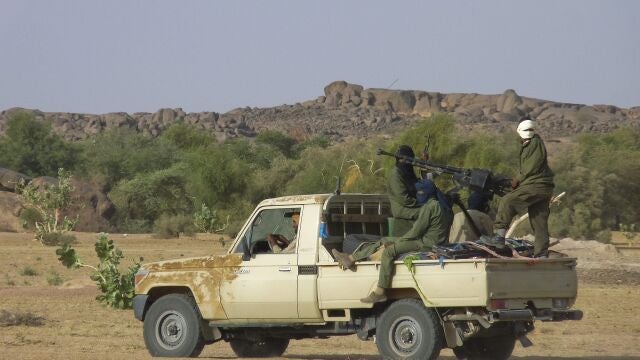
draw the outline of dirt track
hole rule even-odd
[[[119,311],[104,307],[93,299],[99,293],[83,270],[67,270],[57,263],[53,248],[41,246],[30,240],[30,235],[0,233],[0,261],[3,273],[0,277],[0,309],[15,312],[29,312],[44,318],[44,325],[39,327],[16,326],[0,327],[0,359],[149,359],[142,337],[142,324],[134,319],[131,311]],[[576,307],[584,311],[586,317],[580,322],[538,323],[536,331],[529,336],[536,346],[525,349],[517,344],[513,359],[614,360],[640,359],[640,315],[637,311],[637,305],[640,300],[640,287],[636,281],[640,276],[637,270],[638,258],[608,253],[601,262],[589,249],[590,254],[579,267],[580,285]],[[213,239],[197,238],[174,240],[156,240],[146,236],[131,236],[113,235],[112,237],[128,258],[144,256],[146,261],[219,253],[223,250]],[[283,359],[378,359],[374,342],[361,342],[354,335],[321,340],[293,340]],[[94,234],[78,234],[80,241],[76,246],[83,260],[90,264],[94,264],[93,248]],[[223,342],[206,347],[200,358],[222,359],[235,358],[228,345]],[[60,286],[48,286],[46,278],[56,271],[67,281]],[[441,359],[455,359],[450,349],[441,353]],[[34,276],[21,275],[28,265],[38,274]],[[567,250],[578,254],[582,250]]]

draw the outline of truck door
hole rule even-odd
[[[256,214],[242,236],[241,240],[236,246],[235,252],[244,253],[245,249],[249,249],[251,256],[248,260],[244,260],[237,271],[237,277],[231,281],[221,283],[220,294],[223,307],[229,319],[294,319],[298,317],[297,294],[297,281],[298,273],[297,262],[298,224],[295,224],[296,216],[301,216],[302,207],[270,207],[262,209]],[[267,238],[268,234],[281,235],[289,241],[291,245],[275,248],[269,245]]]

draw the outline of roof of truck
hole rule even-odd
[[[286,205],[319,204],[324,204],[326,200],[333,196],[336,200],[347,199],[370,198],[378,200],[382,197],[386,199],[388,195],[382,194],[344,193],[340,195],[330,194],[293,195],[263,200],[258,206]]]

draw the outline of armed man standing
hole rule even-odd
[[[520,159],[519,174],[512,181],[512,186],[514,190],[503,197],[500,203],[494,225],[495,236],[486,243],[499,247],[505,247],[505,234],[513,218],[519,213],[528,212],[531,226],[535,235],[534,257],[547,257],[549,244],[548,220],[549,214],[549,205],[554,186],[553,179],[554,175],[547,163],[547,152],[543,141],[535,132],[536,125],[533,120],[527,119],[519,123],[517,131],[522,140],[520,152]]]

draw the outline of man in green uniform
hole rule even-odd
[[[549,244],[548,220],[549,214],[549,205],[554,186],[553,179],[554,175],[547,162],[547,152],[543,141],[535,132],[535,122],[531,120],[523,120],[516,129],[522,140],[522,145],[520,151],[520,161],[519,174],[512,181],[512,186],[514,190],[503,197],[500,203],[494,225],[495,235],[488,243],[495,246],[504,247],[505,243],[505,234],[513,218],[519,213],[528,212],[531,226],[535,235],[534,257],[547,257]]]
[[[394,218],[409,220],[415,220],[418,216],[421,205],[416,201],[416,190],[415,185],[418,179],[411,164],[407,164],[397,159],[394,167],[390,172],[388,176],[387,187],[391,208],[391,213]],[[411,147],[407,145],[401,145],[396,152],[396,154],[410,157],[414,157],[414,153]]]
[[[361,299],[362,302],[369,303],[383,302],[387,300],[385,293],[390,286],[394,268],[393,264],[396,257],[401,254],[414,251],[429,251],[433,245],[442,244],[448,241],[449,228],[451,224],[452,216],[451,208],[431,180],[421,180],[426,202],[419,210],[418,217],[410,230],[400,237],[386,237],[377,242],[365,243],[350,255],[333,250],[333,254],[338,262],[344,267],[352,269],[354,262],[364,260],[384,246],[379,275],[378,286],[368,297]]]

